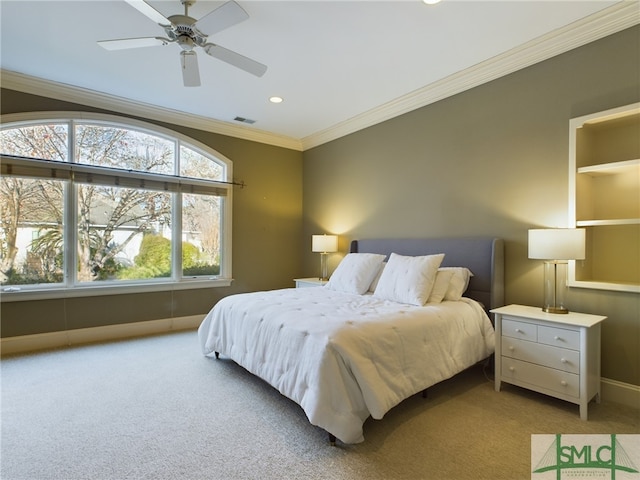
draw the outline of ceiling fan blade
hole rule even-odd
[[[241,22],[249,18],[249,16],[243,8],[239,4],[232,0],[230,0],[198,20],[195,25],[197,29],[208,36],[219,32],[231,26]]]
[[[204,51],[209,55],[232,65],[256,76],[261,77],[267,71],[267,66],[242,55],[215,44],[208,43],[203,46]]]
[[[98,41],[97,43],[106,50],[118,50],[135,48],[167,45],[169,41],[160,37],[145,37],[143,38],[139,38],[119,39]]]
[[[197,86],[201,84],[200,80],[198,64],[196,52],[192,51],[183,51],[180,53],[181,57],[181,66],[184,86],[190,87]]]
[[[160,25],[170,25],[171,23],[167,18],[146,2],[142,0],[125,0],[125,1],[156,23]]]

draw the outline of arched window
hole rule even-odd
[[[3,206],[0,221],[0,281],[3,293],[15,293],[17,298],[26,292],[62,291],[68,294],[70,290],[92,294],[104,294],[105,290],[130,291],[136,287],[185,288],[229,284],[231,277],[231,222],[232,162],[199,142],[159,127],[110,116],[65,113],[56,115],[6,115],[0,133],[0,147],[2,174],[0,181],[0,201]]]

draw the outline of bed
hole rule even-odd
[[[352,241],[349,253],[339,264],[327,285],[313,288],[293,288],[231,295],[220,300],[206,316],[197,332],[203,355],[227,357],[276,388],[279,392],[300,405],[311,423],[328,431],[330,442],[358,443],[364,440],[363,425],[367,418],[382,419],[386,412],[405,399],[451,377],[490,356],[494,350],[494,332],[487,311],[504,304],[503,269],[503,240],[494,238],[475,237],[471,238],[407,239],[368,239]],[[462,287],[455,282],[465,271],[467,284]]]

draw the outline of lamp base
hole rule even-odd
[[[542,311],[554,314],[565,314],[570,313],[566,307],[565,294],[567,290],[567,261],[545,261],[544,268],[544,301]]]
[[[554,307],[549,306],[541,308],[543,311],[548,313],[557,314],[568,314],[569,310],[563,307]]]
[[[320,281],[324,281],[328,280],[328,274],[327,257],[327,253],[325,252],[321,252],[321,274],[319,278]]]

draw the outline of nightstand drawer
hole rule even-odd
[[[576,331],[559,328],[543,326],[538,326],[538,342],[559,347],[568,348],[574,350],[580,350],[580,335],[579,331]]]
[[[501,350],[503,356],[512,358],[576,374],[579,373],[580,356],[578,351],[562,348],[555,347],[539,343],[535,343],[507,337],[502,337]]]
[[[562,371],[509,358],[503,357],[501,363],[503,376],[507,381],[511,380],[524,383],[570,396],[579,398],[579,375],[569,373]]]
[[[502,321],[502,335],[505,336],[527,340],[534,342],[537,341],[537,325],[516,320],[510,318],[505,316]]]

